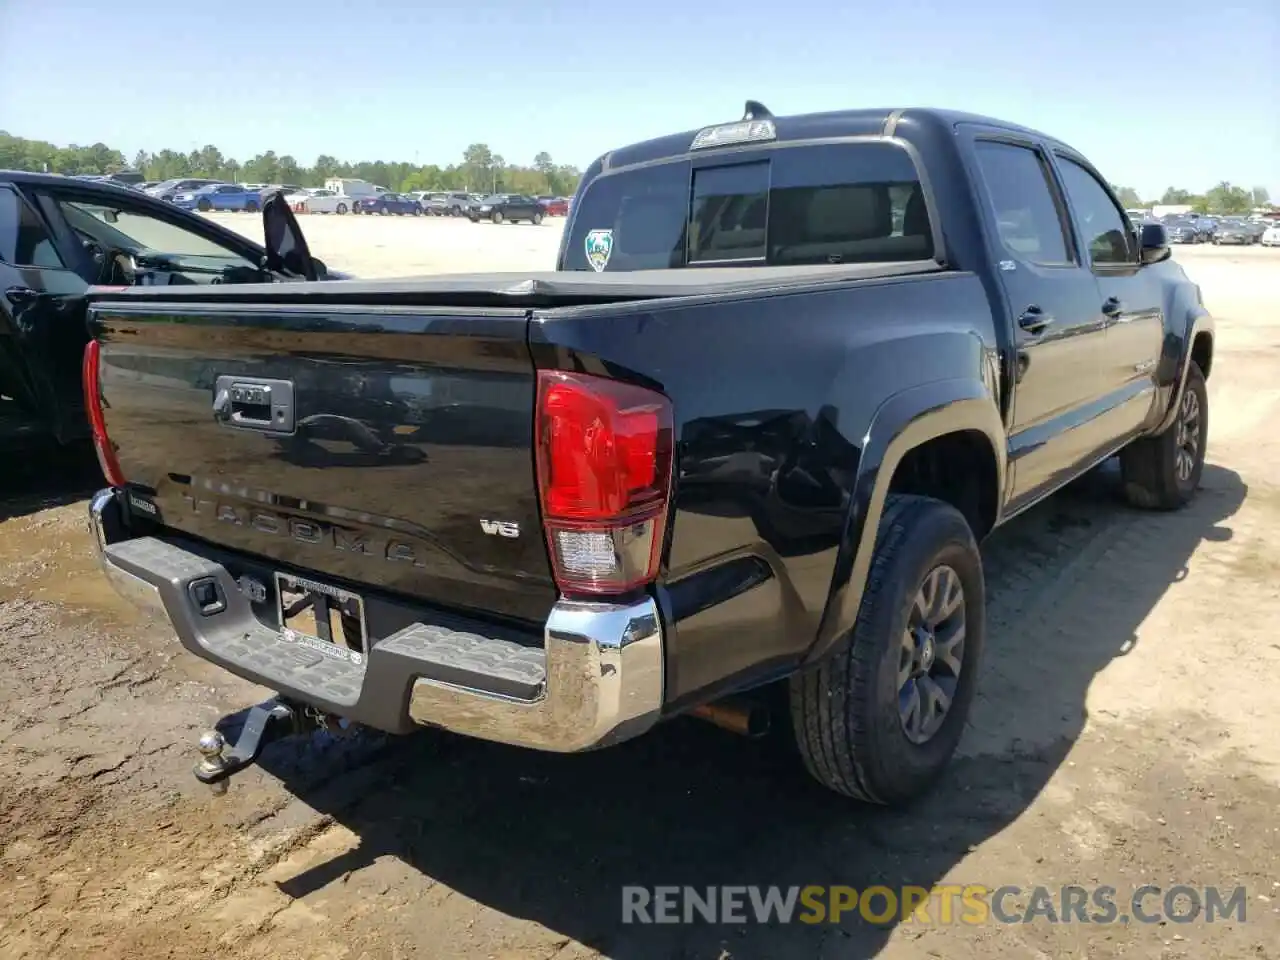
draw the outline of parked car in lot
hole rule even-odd
[[[184,286],[254,282],[297,277],[278,257],[268,256],[264,247],[203,217],[123,185],[32,173],[0,171],[0,451],[25,442],[69,444],[90,438],[81,385],[81,362],[89,336],[85,324],[85,297],[91,285]],[[316,262],[317,273],[336,279],[343,276]]]
[[[288,195],[307,191],[307,188],[294,184],[270,184],[256,188],[260,195],[261,200],[265,201],[270,195],[278,193],[288,196]],[[253,189],[249,185],[245,185],[247,189]]]
[[[567,216],[568,210],[568,199],[561,197],[541,196],[536,199],[542,206],[547,216],[560,217]]]
[[[1199,236],[1200,242],[1212,242],[1218,226],[1218,220],[1210,216],[1199,216],[1192,219]]]
[[[1193,244],[1202,242],[1203,238],[1200,230],[1195,222],[1187,218],[1176,218],[1166,222],[1167,236],[1171,243],[1182,244]]]
[[[453,215],[452,206],[453,200],[449,193],[423,191],[414,195],[422,207],[425,214],[433,216],[440,216]]]
[[[541,223],[546,214],[541,204],[534,197],[512,194],[496,194],[487,196],[469,209],[468,216],[474,222],[489,220],[494,223],[513,222],[525,220],[537,225]]]
[[[353,213],[359,212],[358,201],[368,198],[372,198],[389,191],[385,188],[361,179],[351,178],[331,178],[325,181],[324,187],[345,199],[349,211]]]
[[[1260,240],[1261,244],[1268,247],[1275,246],[1280,246],[1280,222],[1267,222]]]
[[[211,184],[190,192],[175,194],[172,203],[182,209],[206,212],[213,210],[224,211],[257,212],[262,206],[262,197],[259,192],[245,189],[241,184]]]
[[[336,194],[332,191],[324,188],[305,188],[286,195],[285,199],[291,208],[300,203],[305,203],[307,212],[332,214],[337,213],[345,214],[350,211],[351,205],[354,201],[349,198]]]
[[[1125,496],[1139,508],[1178,509],[1194,499],[1204,466],[1214,323],[1156,223],[1134,233],[1106,179],[1075,149],[1045,134],[986,118],[931,110],[863,110],[777,118],[750,102],[745,119],[614,149],[587,167],[553,272],[495,273],[353,283],[101,291],[90,311],[95,340],[85,380],[108,486],[91,500],[95,547],[110,582],[169,622],[186,650],[280,695],[248,711],[231,752],[218,732],[202,738],[198,778],[217,783],[258,757],[264,735],[351,722],[398,734],[427,726],[558,753],[604,747],[687,713],[750,731],[777,701],[809,773],[831,790],[872,802],[902,804],[925,791],[953,756],[975,695],[986,629],[981,539],[1117,452]],[[284,205],[274,243],[297,252],[307,243]]]
[[[1223,219],[1217,222],[1216,228],[1212,241],[1216,245],[1252,245],[1260,239],[1261,234],[1251,225],[1241,219]]]
[[[433,210],[438,206],[441,213],[450,216],[465,216],[476,200],[476,196],[463,191],[454,191],[452,192],[440,192],[431,194]]]
[[[215,179],[203,178],[179,178],[163,181],[145,191],[148,195],[154,196],[166,201],[171,201],[180,193],[189,193],[206,186],[223,182]]]
[[[366,197],[357,201],[356,210],[361,213],[386,215],[391,214],[420,216],[423,211],[422,205],[417,201],[409,197],[394,193],[386,192],[373,197]]]

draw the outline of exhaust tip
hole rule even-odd
[[[752,739],[762,738],[771,731],[771,713],[763,704],[734,701],[720,701],[714,703],[701,705],[690,711],[691,715],[733,733]]]

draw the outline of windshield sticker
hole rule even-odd
[[[587,261],[595,272],[603,272],[610,258],[613,247],[613,231],[609,229],[593,229],[586,234],[585,241],[585,250]]]

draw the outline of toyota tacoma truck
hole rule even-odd
[[[253,760],[267,732],[314,722],[403,733],[425,726],[547,751],[585,751],[633,737],[672,717],[690,713],[751,732],[761,703],[775,708],[810,773],[830,789],[867,801],[898,805],[922,793],[954,754],[975,690],[984,639],[983,537],[1100,462],[1118,453],[1126,497],[1139,508],[1176,509],[1194,497],[1204,462],[1215,329],[1197,288],[1172,259],[1162,224],[1131,225],[1104,177],[1072,147],[1036,131],[976,116],[917,108],[777,116],[750,100],[743,119],[616,149],[590,165],[574,200],[554,271],[384,280],[102,290],[94,297],[84,371],[91,423],[108,485],[90,505],[102,569],[121,592],[168,618],[185,649],[279,694],[250,712],[234,743],[217,731],[201,739],[197,775],[213,784]],[[307,264],[306,242],[285,205],[268,205],[268,238]]]

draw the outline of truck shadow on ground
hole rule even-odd
[[[87,442],[58,447],[50,446],[13,451],[0,451],[0,522],[84,499],[105,485],[92,445]]]
[[[634,742],[586,756],[545,755],[433,734],[391,743],[376,785],[353,800],[306,786],[307,776],[285,759],[284,745],[269,750],[262,762],[308,802],[359,836],[360,846],[280,884],[290,896],[307,897],[335,881],[358,883],[358,871],[381,857],[397,857],[427,877],[503,914],[525,918],[621,960],[661,957],[764,957],[873,956],[884,946],[895,921],[876,926],[849,912],[839,925],[639,925],[623,923],[623,887],[755,885],[933,886],[973,849],[1017,819],[1055,773],[1084,729],[1086,692],[1098,671],[1134,648],[1137,629],[1171,584],[1185,577],[1200,542],[1230,540],[1228,521],[1246,498],[1247,488],[1236,472],[1208,465],[1200,495],[1186,511],[1145,514],[1117,504],[1115,470],[1098,470],[1000,530],[985,545],[991,623],[980,696],[961,756],[932,793],[908,810],[894,811],[852,804],[813,785],[783,745],[746,741],[691,720],[673,722]],[[1098,602],[1093,614],[1080,613],[1082,595]]]

